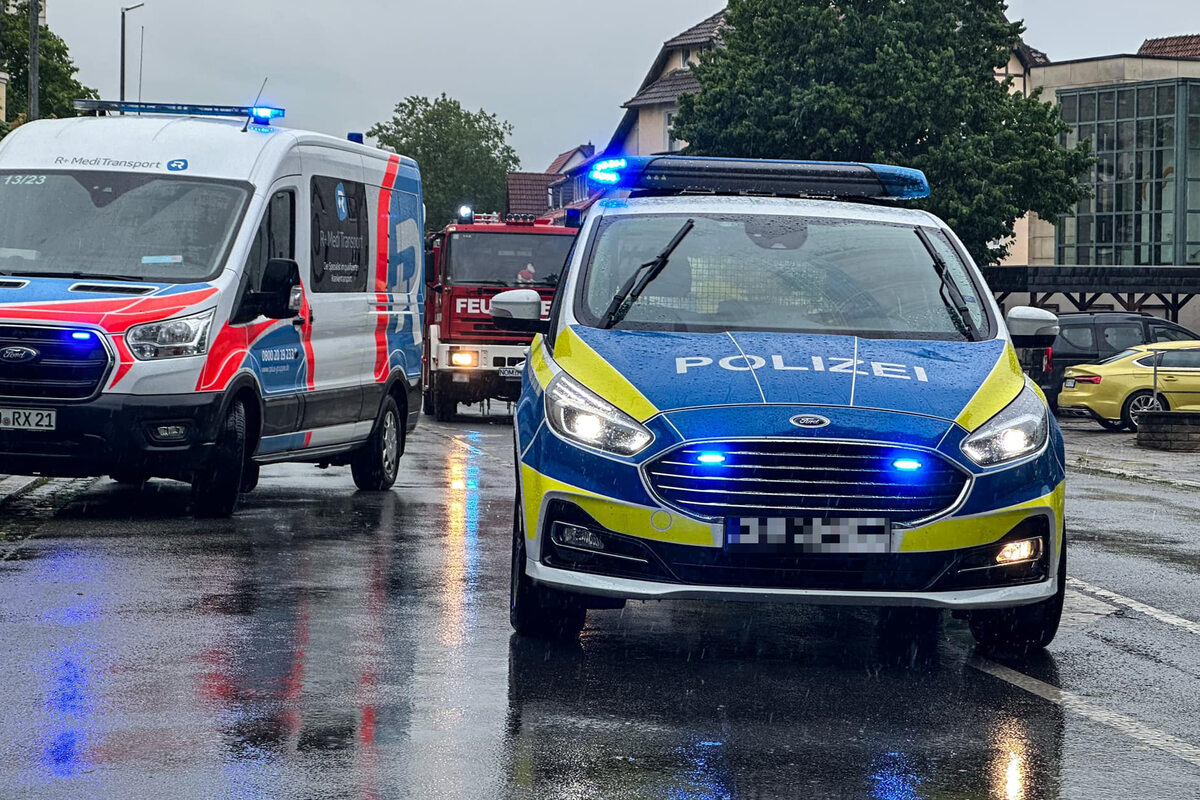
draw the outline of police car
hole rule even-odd
[[[198,515],[232,514],[240,494],[254,488],[262,465],[286,461],[349,465],[360,489],[385,490],[394,484],[405,439],[420,415],[423,301],[423,213],[420,174],[414,161],[346,140],[273,126],[283,109],[81,101],[78,106],[92,116],[35,122],[17,129],[0,144],[0,472],[63,476],[107,475],[135,485],[152,476],[191,481]]]
[[[619,607],[628,599],[713,598],[950,609],[967,614],[977,640],[1023,650],[1047,645],[1056,633],[1063,601],[1065,567],[1063,443],[1041,391],[1021,373],[1014,346],[1037,346],[1058,333],[1052,313],[1016,308],[1005,322],[962,244],[941,220],[896,202],[928,195],[927,181],[918,171],[876,165],[728,160],[669,156],[606,160],[594,166],[592,181],[610,189],[588,217],[546,323],[536,293],[516,289],[493,299],[492,318],[506,329],[536,331],[515,416],[517,483],[512,556],[511,620],[519,634],[574,634],[583,627],[586,609]],[[939,616],[913,610],[915,620]]]

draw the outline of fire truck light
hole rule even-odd
[[[478,352],[465,350],[457,350],[450,353],[451,365],[458,367],[474,367],[478,365]]]
[[[458,212],[458,224],[469,225],[474,223],[474,212],[472,207],[468,205],[462,205]]]

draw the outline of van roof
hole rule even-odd
[[[244,120],[188,116],[130,115],[43,120],[20,126],[0,143],[0,169],[33,170],[64,169],[161,173],[185,171],[190,176],[252,181],[260,170],[271,172],[297,143],[320,146],[387,160],[389,153],[328,135],[291,129],[250,125],[244,132]],[[416,166],[412,159],[403,159],[411,166]]]

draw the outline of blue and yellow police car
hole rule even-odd
[[[610,190],[594,207],[570,256],[547,322],[535,291],[513,290],[493,299],[492,318],[503,329],[535,331],[514,416],[517,481],[512,554],[511,621],[522,635],[578,634],[588,609],[621,607],[626,599],[713,598],[900,607],[925,620],[935,608],[964,612],[979,642],[1024,650],[1048,645],[1059,626],[1065,581],[1064,462],[1062,437],[1040,390],[1023,375],[1013,346],[1042,345],[1058,331],[1052,313],[1016,308],[1005,321],[962,243],[943,221],[898,202],[928,195],[928,183],[919,171],[878,165],[667,157],[601,160],[592,170],[591,181]]]

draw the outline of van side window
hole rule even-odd
[[[290,191],[282,191],[276,193],[270,200],[267,210],[257,231],[246,264],[246,274],[248,278],[248,284],[255,292],[261,288],[261,279],[267,263],[271,258],[295,259],[295,195]]]
[[[1193,338],[1191,334],[1183,329],[1170,326],[1155,324],[1151,324],[1151,338],[1153,342],[1185,341]]]
[[[1094,330],[1090,322],[1085,325],[1063,325],[1060,331],[1060,338],[1062,342],[1060,349],[1064,351],[1079,351],[1084,353],[1096,350]]]
[[[344,293],[365,292],[368,286],[370,241],[366,187],[363,183],[330,177],[317,176],[312,179],[312,291],[323,293]]]

